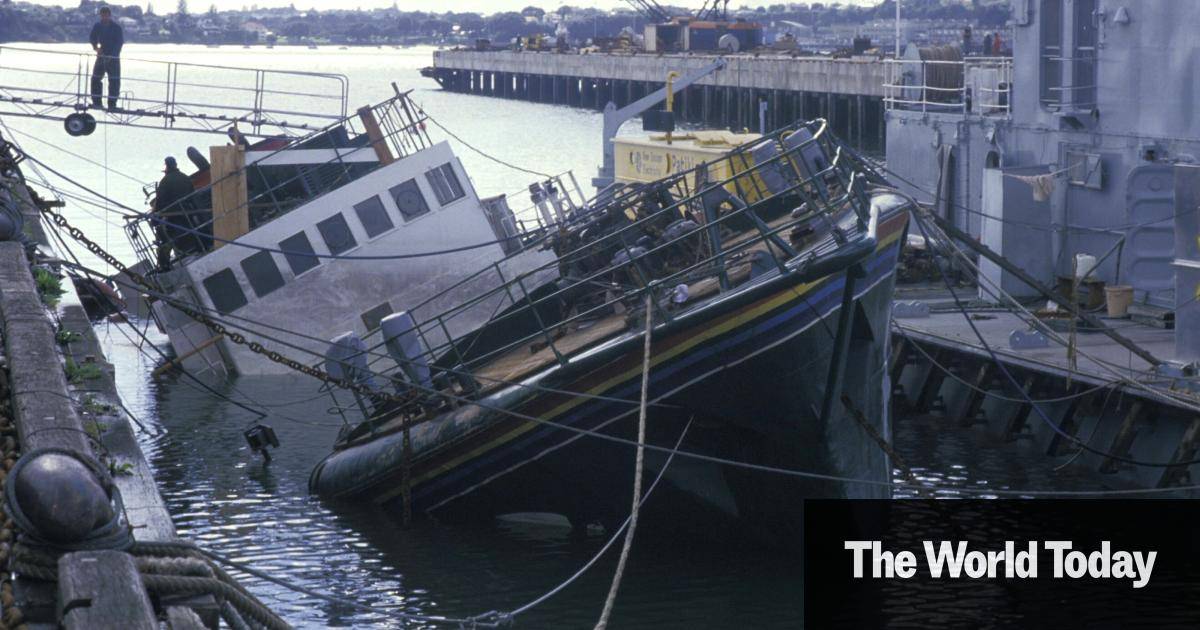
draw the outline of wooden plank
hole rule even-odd
[[[132,557],[124,552],[103,550],[67,553],[58,560],[59,621],[66,630],[92,630],[100,628],[121,628],[127,630],[158,630],[158,625],[152,606]]]
[[[381,164],[385,166],[394,162],[397,159],[393,155],[379,124],[371,107],[362,107],[357,112],[375,153]]]
[[[210,147],[210,170],[212,178],[213,221],[214,249],[221,247],[225,241],[234,240],[250,231],[246,172],[244,168],[245,164],[245,149],[241,146],[228,145]]]
[[[539,368],[547,366],[556,360],[552,351],[548,346],[531,354],[527,346],[521,346],[516,348],[475,372],[482,388],[486,391],[504,386],[504,383],[518,380]],[[565,355],[569,355],[608,338],[625,330],[627,326],[624,313],[618,313],[596,322],[588,328],[572,332],[560,339],[555,339],[555,347]]]

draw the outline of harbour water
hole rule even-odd
[[[282,444],[270,465],[246,448],[241,432],[258,416],[208,393],[179,376],[150,377],[159,360],[125,326],[103,322],[98,328],[127,405],[155,435],[143,435],[143,445],[182,536],[304,587],[376,607],[376,614],[323,602],[248,576],[244,583],[297,627],[403,627],[395,612],[468,616],[491,610],[510,610],[536,598],[572,574],[598,550],[607,537],[599,530],[582,539],[571,537],[564,521],[540,516],[513,517],[486,528],[461,528],[420,521],[408,529],[368,507],[326,506],[306,494],[308,471],[327,453],[343,421],[332,400],[309,382],[288,378],[244,378],[214,385],[230,398],[265,411]],[[417,71],[429,62],[431,48],[256,49],[129,45],[124,57],[294,70],[338,72],[349,76],[351,107],[378,101],[391,93],[393,81],[412,95],[439,123],[484,152],[537,172],[558,173],[571,169],[585,186],[600,157],[600,115],[591,111],[442,92]],[[671,543],[668,536],[650,532],[634,549],[612,625],[623,628],[792,628],[802,626],[802,568],[798,560],[739,545]],[[17,141],[36,157],[89,187],[136,209],[144,205],[143,185],[157,179],[164,155],[183,157],[185,147],[223,143],[223,137],[100,126],[90,138],[68,138],[58,122],[5,118]],[[929,417],[896,418],[897,449],[924,482],[980,488],[1063,489],[1097,487],[1095,478],[1057,472],[1047,459],[1019,444],[987,444],[977,431],[951,428]],[[520,619],[521,628],[589,628],[599,614],[617,556],[613,552],[576,583]],[[520,192],[532,178],[459,145],[455,147],[480,196]],[[65,214],[121,259],[133,260],[118,217],[99,206],[69,201]],[[145,333],[151,341],[163,341],[151,325]],[[51,176],[67,193],[81,192]],[[440,129],[429,129],[435,139],[446,137]],[[54,49],[84,51],[82,45]]]

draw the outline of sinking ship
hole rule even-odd
[[[426,131],[426,116],[404,92],[302,136],[267,137],[253,143],[235,135],[235,143],[211,147],[208,157],[191,149],[193,192],[171,212],[134,216],[125,230],[140,261],[137,268],[158,286],[130,309],[152,316],[166,336],[183,368],[195,373],[258,375],[286,373],[290,368],[227,338],[176,307],[183,305],[225,322],[228,329],[270,348],[284,330],[290,353],[304,359],[322,355],[329,336],[350,330],[369,338],[383,318],[403,308],[422,316],[436,313],[477,288],[467,280],[478,266],[494,264],[497,272],[516,276],[554,260],[550,252],[521,247],[521,240],[540,235],[554,215],[583,205],[583,196],[570,174],[535,182],[520,192],[530,195],[529,207],[513,211],[506,195],[481,199],[448,142],[433,142]],[[447,324],[449,334],[464,334],[487,319],[472,313]]]
[[[517,273],[500,272],[505,262],[491,263],[458,286],[383,318],[374,343],[349,330],[329,342],[326,370],[375,393],[357,396],[365,419],[344,429],[329,455],[311,472],[310,490],[329,501],[374,502],[396,511],[453,519],[485,520],[506,513],[530,511],[563,514],[576,528],[596,523],[615,528],[629,511],[642,376],[648,377],[646,444],[710,457],[680,455],[669,468],[664,450],[646,452],[646,475],[665,474],[654,503],[678,524],[690,513],[749,528],[768,540],[787,543],[800,529],[802,499],[816,497],[886,497],[891,468],[887,456],[870,434],[889,437],[887,363],[891,298],[899,249],[907,229],[909,203],[830,133],[822,120],[792,126],[738,145],[722,157],[650,182],[616,183],[585,205],[556,217],[555,228],[522,238],[519,252],[538,251],[552,256],[545,264]],[[801,470],[830,477],[774,475],[719,461]],[[458,320],[484,322],[461,333],[452,332]],[[446,307],[435,315],[421,315],[433,300]],[[647,333],[651,338],[648,361],[642,356]],[[870,481],[843,484],[837,477]]]

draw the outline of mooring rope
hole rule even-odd
[[[618,564],[599,620],[594,630],[605,630],[607,626],[623,576],[637,526],[641,502],[641,491],[644,466],[644,456],[646,437],[646,425],[653,317],[653,291],[646,291],[644,347],[641,388],[641,395],[638,422],[638,434],[635,461],[635,471],[633,483],[632,504],[630,518]]]

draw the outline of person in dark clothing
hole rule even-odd
[[[982,52],[983,50],[983,55],[989,55],[992,53],[993,43],[993,33],[987,33],[984,38]]]
[[[103,76],[108,76],[108,108],[112,110],[117,109],[120,90],[120,54],[124,44],[123,31],[119,24],[112,19],[111,10],[107,7],[102,7],[99,11],[100,20],[93,27],[89,39],[97,55],[91,79],[91,93],[94,108],[102,108]]]
[[[174,157],[166,157],[165,162],[164,176],[157,186],[154,202],[153,221],[158,246],[157,253],[159,269],[164,271],[169,269],[172,248],[181,253],[192,253],[203,247],[201,237],[188,230],[194,228],[190,214],[191,196],[194,190],[191,178],[181,172]]]

